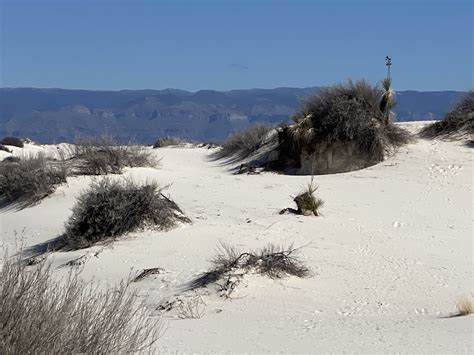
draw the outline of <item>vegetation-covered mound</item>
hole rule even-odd
[[[441,120],[425,127],[420,133],[421,136],[425,138],[446,137],[457,135],[474,134],[474,90],[471,90],[463,97],[453,110],[446,114],[444,118]]]
[[[347,171],[372,165],[383,160],[387,152],[398,146],[407,142],[409,138],[409,133],[393,124],[390,109],[394,106],[393,93],[390,88],[390,80],[384,80],[383,84],[384,88],[374,87],[364,81],[351,81],[324,89],[304,101],[301,108],[293,117],[294,123],[282,125],[279,130],[279,159],[276,168],[297,170],[303,168],[302,155],[307,155],[313,167],[306,167],[304,174],[310,173],[319,174]],[[337,163],[338,153],[343,161]],[[350,166],[351,159],[355,162],[354,166]]]
[[[140,185],[131,180],[117,181],[106,178],[98,182],[94,182],[89,189],[79,196],[71,216],[67,222],[64,240],[66,249],[78,249],[87,247],[99,241],[109,237],[115,237],[148,225],[164,230],[174,227],[177,221],[189,222],[188,218],[184,216],[177,204],[162,193],[162,189],[155,183]]]

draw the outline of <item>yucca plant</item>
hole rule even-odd
[[[308,185],[306,190],[294,198],[294,202],[295,202],[298,208],[297,212],[303,215],[308,216],[313,214],[315,216],[320,216],[320,208],[324,205],[324,201],[313,194],[318,190],[318,186],[314,183],[312,178],[310,183]]]
[[[382,80],[382,82],[383,92],[380,104],[380,109],[385,115],[385,124],[388,124],[390,119],[390,110],[395,106],[395,102],[394,98],[395,94],[391,87],[391,80],[390,78],[386,78]]]

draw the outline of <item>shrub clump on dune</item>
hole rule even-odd
[[[21,148],[25,147],[24,146],[24,142],[22,139],[15,137],[5,137],[0,140],[0,144],[6,145],[13,146]]]
[[[460,101],[453,110],[446,114],[444,118],[439,121],[424,127],[419,135],[425,138],[446,137],[458,135],[465,135],[474,134],[474,90],[470,90]]]
[[[223,142],[222,147],[218,154],[221,158],[237,155],[240,157],[246,157],[260,148],[264,142],[265,138],[273,128],[269,125],[258,123],[243,131],[236,132],[231,135]]]
[[[174,227],[178,221],[189,222],[188,218],[184,215],[176,203],[162,193],[163,189],[155,183],[143,184],[138,184],[130,180],[119,181],[106,178],[92,184],[89,189],[79,196],[69,219],[66,224],[66,230],[64,236],[65,249],[78,249],[87,247],[106,238],[119,236],[125,233],[133,231],[141,227],[149,226],[164,230]]]
[[[137,294],[129,291],[126,282],[104,291],[91,284],[87,284],[80,279],[77,273],[72,273],[62,283],[53,279],[50,266],[43,263],[28,268],[22,260],[4,255],[0,272],[0,354],[61,354],[84,353],[97,354],[134,352],[148,349],[158,338],[162,329],[158,319],[152,319],[139,299]]]
[[[5,205],[13,203],[18,203],[22,208],[38,202],[42,199],[53,193],[58,185],[66,182],[67,174],[67,170],[64,165],[60,162],[54,165],[45,158],[44,154],[39,154],[35,156],[30,156],[19,159],[12,159],[12,161],[4,161],[0,163],[0,204]]]
[[[153,146],[153,148],[160,148],[172,146],[178,146],[184,143],[184,141],[180,138],[176,137],[172,137],[166,136],[168,137],[161,137],[157,140]]]
[[[78,140],[75,146],[74,156],[79,162],[77,170],[79,174],[92,175],[118,174],[122,172],[123,168],[128,167],[139,167],[152,166],[157,163],[152,159],[151,153],[143,147],[132,145],[123,145],[116,143],[112,138],[105,136],[97,138],[86,138]]]
[[[389,110],[394,104],[389,82],[384,81],[384,90],[378,87],[374,87],[365,81],[349,82],[323,89],[303,102],[302,107],[293,117],[294,124],[284,124],[279,129],[279,158],[276,166],[282,169],[297,170],[303,168],[303,174],[319,174],[348,171],[372,165],[383,160],[386,153],[396,147],[409,142],[409,133],[393,124]],[[304,160],[311,161],[304,166]]]

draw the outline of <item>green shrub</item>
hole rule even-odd
[[[297,213],[301,214],[306,215],[314,214],[314,216],[320,216],[320,208],[324,205],[324,201],[322,199],[318,198],[313,194],[318,190],[318,186],[311,181],[308,185],[307,189],[294,198],[294,202],[296,203],[297,207]]]
[[[175,202],[163,195],[161,188],[155,183],[141,185],[129,180],[119,181],[107,178],[93,182],[89,189],[78,197],[71,216],[67,222],[64,238],[66,249],[75,249],[84,248],[109,237],[116,237],[121,235],[149,225],[156,228],[166,230],[175,226],[177,221],[189,222]]]

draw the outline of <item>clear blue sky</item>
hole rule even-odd
[[[217,89],[323,86],[350,78],[365,78],[374,83],[385,75],[384,57],[389,53],[393,58],[394,88],[400,90],[465,90],[473,86],[473,1],[469,0],[339,0],[233,0],[154,0],[1,0],[0,87],[48,87],[94,89],[112,89],[175,88],[191,90]]]

